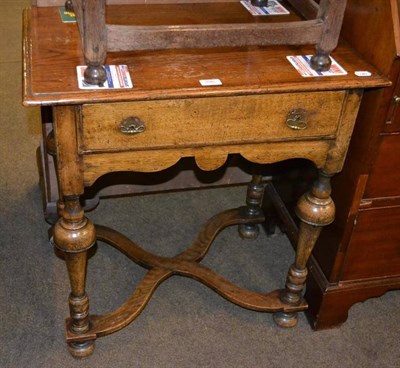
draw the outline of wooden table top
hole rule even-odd
[[[75,66],[85,65],[77,25],[73,23],[62,23],[57,7],[27,9],[24,13],[24,91],[23,102],[24,106],[74,104],[155,99],[251,94],[381,87],[389,85],[388,80],[375,69],[359,57],[349,46],[343,43],[331,54],[348,73],[344,76],[303,78],[287,60],[285,56],[292,55],[314,54],[313,45],[297,47],[289,46],[170,50],[150,51],[136,51],[121,53],[108,53],[106,63],[111,65],[120,64],[128,65],[133,85],[133,89],[117,90],[79,90]],[[112,6],[107,7],[107,23],[122,24],[134,23],[139,25],[154,24],[242,23],[247,22],[291,21],[300,19],[295,15],[267,17],[252,17],[240,3],[206,3],[202,4],[136,5]],[[217,78],[223,82],[222,86],[201,87],[199,80]],[[354,71],[368,71],[373,74],[369,77],[357,77]]]

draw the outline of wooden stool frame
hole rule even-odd
[[[347,0],[320,0],[319,4],[313,0],[286,0],[306,19],[303,21],[276,23],[194,25],[159,26],[138,26],[105,24],[106,0],[70,0],[66,2],[72,5],[75,11],[82,40],[85,62],[88,67],[85,72],[85,81],[90,84],[103,84],[106,79],[104,65],[107,52],[139,50],[152,50],[170,48],[198,48],[282,45],[294,45],[315,44],[316,51],[311,60],[311,65],[314,70],[325,71],[329,69],[331,64],[330,54],[337,46]]]

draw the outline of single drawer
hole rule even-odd
[[[289,140],[300,140],[334,136],[340,119],[342,104],[346,93],[342,91],[335,92],[299,93],[283,94],[196,98],[144,101],[121,103],[83,105],[82,110],[82,130],[80,146],[83,152],[136,150],[183,147],[198,147]],[[128,132],[129,117],[136,118],[136,122],[141,121],[135,132]],[[299,118],[297,113],[291,114],[294,110],[305,116]]]

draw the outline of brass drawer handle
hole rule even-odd
[[[135,116],[131,116],[124,119],[122,121],[119,128],[121,133],[129,135],[132,135],[140,133],[144,131],[145,130],[145,126],[143,122],[140,118]]]
[[[308,126],[306,120],[306,110],[299,108],[293,110],[289,112],[287,118],[286,123],[288,127],[294,130],[303,130],[307,128]]]

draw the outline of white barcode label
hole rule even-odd
[[[222,85],[222,81],[219,79],[204,79],[206,80],[201,80],[199,81],[202,86],[217,86]]]

